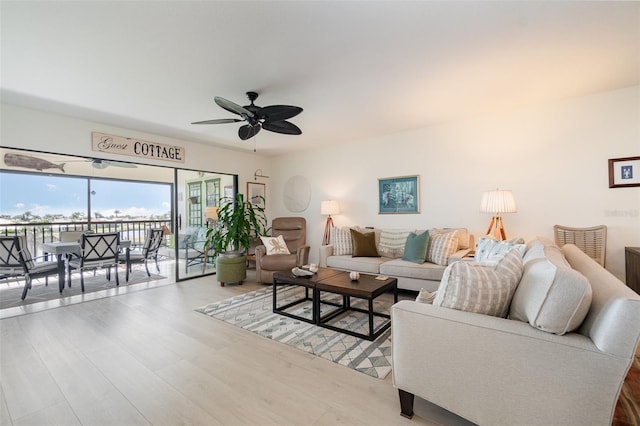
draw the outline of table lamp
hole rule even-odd
[[[330,242],[330,237],[331,229],[334,225],[331,216],[340,213],[340,207],[338,201],[334,200],[329,200],[327,201],[322,201],[321,206],[321,215],[328,215],[326,222],[322,245],[328,245]]]
[[[486,235],[493,233],[496,240],[507,240],[502,218],[499,213],[513,213],[517,212],[515,201],[511,190],[501,190],[497,189],[494,191],[487,191],[483,193],[481,204],[481,212],[494,214],[487,230]]]

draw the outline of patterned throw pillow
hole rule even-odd
[[[457,231],[445,232],[434,230],[429,230],[429,243],[426,260],[428,262],[434,263],[439,265],[446,266],[448,262],[448,258],[458,250],[458,242]]]
[[[262,236],[260,237],[263,243],[266,248],[266,255],[281,254],[291,254],[282,235],[277,236],[279,237],[266,237]]]
[[[510,250],[515,247],[519,249],[522,256],[524,256],[526,246],[523,238],[515,238],[503,241],[499,241],[490,237],[481,237],[478,242],[474,259],[476,262],[491,266],[497,264],[500,259]]]
[[[507,253],[498,263],[495,268],[470,261],[461,261],[455,262],[448,266],[444,273],[433,304],[437,306],[501,317],[507,316],[513,295],[522,276],[524,268],[521,254],[518,249],[514,248]]]
[[[339,228],[333,227],[331,233],[331,243],[333,246],[333,255],[351,255],[353,250],[350,229],[348,228]]]
[[[401,258],[404,253],[405,244],[408,236],[411,232],[411,230],[401,229],[383,229],[380,233],[380,240],[377,248],[380,255],[384,257],[393,258]]]

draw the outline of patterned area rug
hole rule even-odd
[[[72,288],[65,287],[61,295],[58,289],[58,282],[57,275],[49,277],[47,286],[44,278],[39,279],[32,281],[32,287],[27,294],[25,300],[20,300],[24,286],[24,280],[9,280],[0,283],[0,309],[4,309],[57,299],[63,297],[78,295],[82,294],[79,272],[72,275]],[[117,287],[113,273],[109,282],[106,278],[104,270],[99,270],[95,276],[89,271],[84,273],[85,289],[84,294]],[[119,287],[125,287],[129,285],[151,281],[165,279],[166,277],[152,273],[149,278],[143,268],[134,268],[129,278],[128,284],[125,280],[125,271],[121,268],[119,272]]]
[[[613,426],[636,426],[640,425],[640,354],[637,353],[633,363],[627,375],[620,394],[614,414]]]
[[[272,286],[264,289],[244,294],[196,309],[196,311],[315,355],[374,377],[383,379],[391,372],[391,329],[388,330],[372,342],[342,333],[330,330],[299,320],[273,313],[272,296]],[[359,312],[348,312],[331,321],[332,325],[366,333],[368,326],[367,315]],[[282,306],[303,296],[305,290],[295,286],[278,288],[278,305]],[[392,302],[392,295],[386,294],[374,300],[374,311],[388,313]],[[305,302],[292,307],[287,311],[305,318],[311,318],[311,302]],[[334,307],[323,303],[321,307],[322,315]],[[364,301],[352,298],[352,306],[357,306]],[[323,294],[323,300],[329,301],[332,297]],[[377,319],[374,323],[377,327],[383,319]]]

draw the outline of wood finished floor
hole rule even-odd
[[[384,380],[376,379],[195,312],[194,308],[263,286],[249,282],[242,286],[229,285],[223,288],[211,277],[198,279],[86,302],[0,320],[0,425],[182,425],[435,425],[467,425],[471,424],[417,397],[413,421],[400,417],[397,392],[392,385],[391,374]]]

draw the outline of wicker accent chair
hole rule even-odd
[[[574,244],[581,250],[596,261],[603,267],[605,267],[606,253],[606,245],[607,227],[604,225],[582,228],[577,228],[558,225],[554,225],[554,237],[556,245],[560,247],[566,244]]]

